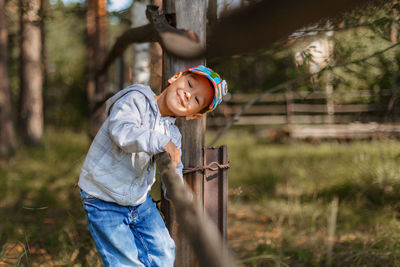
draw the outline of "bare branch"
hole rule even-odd
[[[128,47],[130,45],[134,43],[159,42],[163,48],[171,54],[174,55],[185,58],[191,58],[196,56],[200,57],[204,54],[204,50],[198,43],[198,39],[195,33],[191,31],[182,29],[177,29],[168,24],[164,14],[160,11],[158,11],[158,7],[153,5],[148,5],[147,7],[146,14],[151,23],[140,27],[130,29],[126,31],[119,37],[117,39],[109,53],[102,67],[97,75],[103,74],[108,68]]]
[[[363,27],[369,27],[374,24],[370,23],[368,24],[362,24],[352,25],[345,27],[338,28],[340,27],[338,27],[330,29],[322,28],[311,29],[307,29],[295,31],[296,34],[305,34],[314,33],[318,33],[333,32],[331,31],[337,32],[350,30]],[[299,37],[301,37],[300,35]]]
[[[370,55],[363,58],[346,63],[341,64],[329,67],[329,66],[326,68],[334,68],[343,67],[352,64],[357,64],[365,61],[369,59],[385,53],[386,52],[400,45],[400,42],[398,42],[382,50],[376,52]],[[321,71],[324,70],[323,68]]]
[[[143,26],[135,28],[132,28],[126,31],[120,36],[117,39],[112,48],[108,54],[106,59],[102,67],[97,75],[103,74],[114,61],[116,59],[121,56],[128,46],[133,43],[138,43],[153,42],[157,41],[157,36],[152,25],[148,24]]]

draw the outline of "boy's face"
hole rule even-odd
[[[183,75],[180,71],[168,80],[170,84],[165,90],[165,105],[171,116],[184,116],[188,119],[200,118],[202,116],[201,111],[210,105],[214,95],[214,90],[206,77],[191,73]]]

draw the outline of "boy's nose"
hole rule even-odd
[[[184,91],[184,95],[186,99],[186,101],[189,101],[191,96],[190,92]]]

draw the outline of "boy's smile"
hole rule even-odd
[[[183,75],[180,71],[168,80],[170,84],[160,95],[156,96],[156,100],[162,116],[172,116],[176,117],[180,116],[184,116],[188,119],[199,118],[203,114],[201,114],[204,109],[209,106],[214,96],[214,91],[208,79],[204,76],[190,73]]]
[[[183,106],[181,107],[185,107],[186,103],[185,105],[184,97],[185,99],[184,94],[185,93],[181,90],[177,90],[177,92],[178,102]]]

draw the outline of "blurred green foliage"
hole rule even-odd
[[[208,59],[207,64],[220,73],[229,82],[230,93],[241,92],[262,92],[282,82],[307,74],[309,65],[312,60],[306,49],[313,41],[326,39],[333,43],[333,52],[330,64],[343,66],[330,68],[331,75],[319,74],[318,81],[306,80],[294,86],[293,90],[324,90],[324,86],[329,81],[337,92],[349,92],[357,90],[370,90],[378,96],[373,98],[357,99],[359,103],[376,103],[387,106],[390,99],[379,96],[383,89],[400,90],[398,73],[400,61],[399,48],[394,48],[367,60],[359,61],[392,45],[390,38],[392,27],[399,24],[399,17],[393,14],[393,10],[398,10],[399,6],[392,6],[392,0],[387,3],[379,7],[369,7],[345,14],[342,18],[332,19],[329,23],[321,22],[317,25],[302,29],[287,40],[283,40],[270,47],[250,54],[233,56],[232,58],[220,58]],[[45,99],[46,123],[61,126],[83,127],[87,117],[87,109],[85,91],[85,81],[86,50],[85,46],[86,26],[86,2],[64,4],[62,0],[49,1],[47,10],[44,15],[46,31],[48,78],[47,88],[44,93]],[[18,0],[11,0],[7,2],[10,39],[10,69],[14,102],[17,106],[19,86],[18,75]],[[108,48],[112,45],[117,36],[130,25],[129,13],[127,9],[123,12],[108,13]],[[111,66],[108,74],[109,88],[115,87],[115,67]],[[295,57],[296,52],[303,55],[304,64],[296,66]],[[126,56],[127,66],[131,63],[132,52],[128,49]],[[354,98],[347,102],[355,102]],[[347,103],[345,98],[341,103]]]
[[[308,73],[308,64],[313,61],[305,48],[314,41],[326,39],[333,43],[333,50],[330,65],[324,72],[331,72],[330,81],[334,86],[334,90],[338,92],[349,92],[357,90],[369,90],[379,94],[384,89],[397,89],[399,81],[398,75],[400,56],[400,50],[398,46],[379,55],[360,62],[358,60],[367,58],[375,53],[383,50],[393,44],[390,39],[393,25],[399,25],[399,16],[394,15],[393,10],[399,10],[399,6],[393,6],[391,0],[380,6],[371,6],[355,11],[349,12],[342,17],[320,22],[320,24],[301,29],[287,40],[282,40],[269,48],[246,55],[239,55],[229,59],[209,59],[209,64],[225,78],[229,83],[230,92],[262,92],[278,84]],[[292,90],[325,90],[324,86],[328,81],[326,76],[319,74],[318,82],[306,80],[294,86]],[[295,52],[302,53],[304,64],[295,66]],[[375,103],[380,103],[388,99],[374,98],[360,101]],[[339,65],[343,67],[334,67]]]
[[[45,19],[47,55],[48,59],[48,87],[45,93],[45,101],[46,119],[48,123],[58,126],[65,126],[80,127],[85,120],[87,111],[85,87],[86,49],[85,41],[86,29],[86,10],[85,5],[79,3],[64,5],[62,1],[58,1],[48,6]]]
[[[43,95],[44,99],[45,123],[51,125],[63,127],[65,126],[77,128],[81,127],[86,120],[87,114],[86,105],[85,87],[86,47],[85,43],[86,27],[86,8],[84,3],[71,3],[66,5],[60,0],[55,1],[44,1],[47,6],[42,16],[44,22],[45,32],[45,47],[47,70],[47,80],[45,83]],[[9,48],[11,88],[15,113],[18,108],[19,86],[19,11],[17,0],[11,0],[7,2],[7,16],[9,35]]]
[[[82,266],[94,266],[95,262],[99,260],[87,229],[84,212],[79,199],[79,193],[76,185],[82,163],[90,142],[85,132],[76,133],[69,130],[57,130],[47,127],[42,147],[20,147],[15,156],[7,162],[0,162],[0,218],[0,247],[6,251],[0,257],[0,265],[8,261],[12,267],[20,257],[21,263],[13,266],[37,266],[43,264],[47,266],[71,266],[72,262],[80,262]]]

